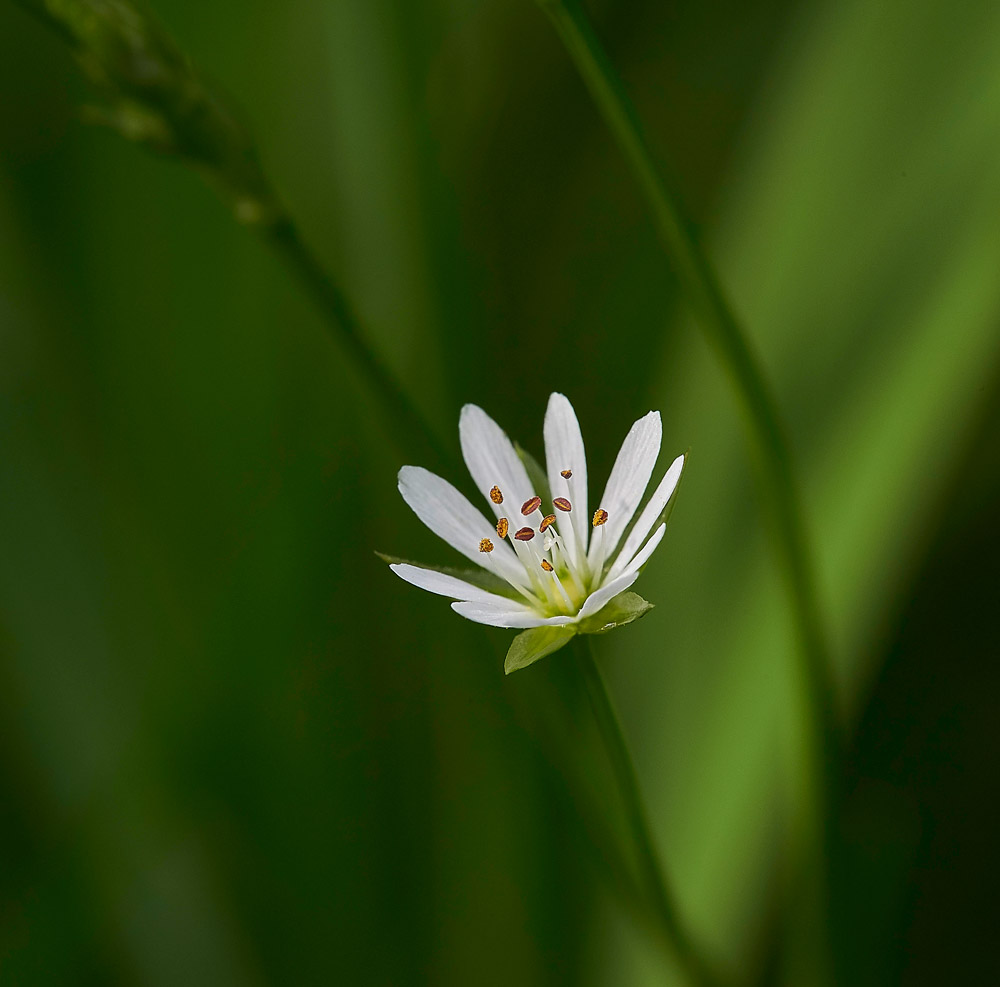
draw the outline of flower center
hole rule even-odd
[[[526,584],[519,580],[508,580],[539,612],[547,616],[577,613],[587,595],[590,572],[586,564],[586,554],[581,550],[577,553],[568,552],[557,528],[558,515],[554,513],[542,516],[542,498],[535,493],[520,506],[520,513],[530,523],[515,530],[507,517],[500,517],[495,526],[499,539],[508,539],[525,571]],[[553,507],[566,515],[572,511],[572,504],[565,496],[553,499]],[[497,506],[504,502],[504,496],[498,484],[489,490],[490,501]],[[489,538],[480,542],[480,552],[486,553],[490,569],[496,569],[488,555],[495,549]],[[577,538],[570,521],[566,519],[568,537]],[[567,480],[572,474],[572,470],[566,470],[561,473]],[[582,561],[574,563],[575,554],[579,554]],[[542,539],[535,539],[536,534],[542,535]],[[579,571],[581,563],[585,569]]]

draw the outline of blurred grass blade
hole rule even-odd
[[[984,6],[961,11],[946,3],[873,5],[857,0],[801,15],[748,123],[746,141],[732,163],[714,249],[731,278],[733,298],[759,336],[803,459],[807,514],[831,619],[834,670],[845,707],[855,707],[883,652],[885,628],[959,455],[964,434],[978,414],[1000,351],[996,329],[1000,313],[997,165],[1000,150],[1000,8]],[[786,610],[783,595],[751,545],[734,544],[734,529],[747,535],[747,512],[737,492],[724,490],[740,457],[726,420],[706,421],[692,443],[715,454],[691,478],[701,495],[684,500],[685,528],[675,531],[675,551],[685,531],[701,528],[700,542],[679,562],[712,581],[711,599],[685,594],[683,578],[652,568],[645,579],[659,582],[651,596],[686,603],[684,632],[701,653],[721,656],[710,672],[692,672],[687,701],[674,703],[670,718],[648,713],[651,744],[673,792],[684,790],[685,801],[661,795],[662,838],[678,868],[677,883],[695,921],[736,963],[757,919],[754,895],[735,897],[732,887],[768,887],[765,874],[799,837],[801,804],[808,781],[786,670],[791,643],[774,637]],[[680,418],[693,421],[724,399],[710,366],[669,380]],[[679,672],[664,666],[642,690],[679,690]],[[717,525],[726,512],[736,524]]]
[[[613,769],[652,910],[658,919],[661,933],[685,975],[687,982],[695,987],[710,987],[717,983],[716,976],[680,917],[672,887],[668,884],[651,834],[645,802],[642,797],[632,758],[617,714],[608,692],[606,683],[594,656],[593,645],[589,638],[581,636],[579,640],[577,659],[588,697],[609,760]]]
[[[285,262],[321,311],[332,334],[346,350],[380,399],[386,413],[386,433],[409,456],[428,453],[441,464],[454,461],[385,362],[372,348],[348,299],[305,242],[263,170],[253,138],[225,98],[205,80],[154,19],[126,0],[15,0],[21,6],[40,18],[72,46],[82,70],[107,99],[107,107],[89,113],[90,119],[107,124],[123,136],[164,156],[179,159],[197,168],[229,203],[237,220],[256,229]]]
[[[758,478],[799,641],[798,655],[801,659],[801,697],[810,731],[807,741],[812,764],[810,801],[816,853],[829,860],[831,833],[829,799],[839,757],[840,733],[834,710],[826,631],[821,617],[812,558],[803,520],[789,443],[775,401],[759,361],[725,297],[711,264],[696,240],[678,202],[655,163],[638,118],[622,82],[597,37],[579,0],[539,0],[558,32],[636,178],[680,282],[702,330],[720,360],[741,405],[756,461]]]

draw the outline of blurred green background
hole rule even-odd
[[[402,451],[363,380],[283,267],[196,174],[80,121],[80,106],[95,99],[60,40],[18,7],[0,4],[0,978],[2,984],[682,984],[617,889],[618,803],[568,649],[505,680],[501,661],[511,633],[472,625],[390,574],[373,550],[443,563],[453,556],[413,518],[394,488]],[[773,381],[793,437],[850,742],[837,808],[843,834],[833,885],[838,984],[998,983],[995,837],[1000,737],[996,729],[1000,444],[1000,5],[929,0],[632,2],[589,8]],[[664,415],[664,462],[690,446],[691,461],[665,543],[637,588],[658,606],[643,622],[595,642],[631,741],[663,857],[693,931],[727,971],[810,984],[809,931],[789,926],[768,946],[801,823],[801,728],[790,626],[732,393],[685,308],[632,179],[548,22],[530,0],[338,0],[334,3],[156,0],[155,12],[187,53],[242,106],[266,164],[308,239],[357,305],[372,339],[455,454],[460,405],[476,401],[537,455],[548,392],[566,392],[580,415],[597,490],[630,423],[653,406]]]

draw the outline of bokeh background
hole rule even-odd
[[[452,555],[414,520],[395,490],[395,470],[410,458],[354,366],[285,269],[196,174],[82,122],[79,108],[94,98],[61,41],[20,9],[0,4],[0,982],[4,984],[682,984],[618,888],[618,803],[568,649],[506,680],[501,665],[510,633],[476,626],[391,576],[373,550],[444,563]],[[834,872],[838,984],[997,983],[998,605],[1000,453],[1000,6],[988,3],[755,0],[689,3],[636,0],[589,8],[773,381],[792,434],[836,665],[837,703],[851,734],[837,810],[844,836]],[[801,822],[801,721],[790,626],[732,392],[684,306],[635,185],[547,20],[530,0],[155,1],[155,12],[188,54],[241,105],[271,175],[311,243],[354,301],[373,341],[455,454],[460,405],[476,401],[538,455],[548,392],[566,392],[580,414],[596,489],[631,422],[653,406],[664,413],[664,460],[690,447],[691,461],[665,543],[637,588],[658,606],[644,621],[596,641],[647,792],[658,843],[690,926],[720,964],[736,974],[771,969],[774,982],[815,983],[806,930],[788,927],[769,945]]]

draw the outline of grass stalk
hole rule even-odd
[[[632,758],[603,676],[595,659],[590,637],[586,635],[577,635],[579,662],[587,695],[608,757],[614,772],[641,873],[643,890],[656,921],[656,926],[665,944],[691,984],[700,987],[715,987],[718,981],[710,966],[701,955],[681,920],[675,898],[669,886],[654,845]]]
[[[703,333],[728,376],[743,413],[776,556],[792,612],[800,662],[798,679],[806,725],[809,766],[809,819],[815,851],[823,857],[821,898],[826,896],[834,827],[832,801],[840,758],[841,738],[835,710],[827,639],[820,612],[813,564],[787,437],[773,395],[752,346],[731,309],[713,269],[653,157],[638,116],[620,78],[596,34],[579,0],[539,0],[568,52],[635,177],[684,294]]]
[[[257,231],[286,265],[315,304],[332,338],[344,350],[366,387],[379,398],[388,438],[409,457],[429,456],[440,465],[455,463],[425,416],[371,342],[341,287],[308,246],[262,167],[253,137],[225,95],[203,78],[162,27],[144,10],[127,0],[15,0],[20,5],[47,25],[71,46],[82,69],[105,98],[105,105],[88,113],[90,119],[105,124],[130,140],[197,169],[228,203],[236,220]]]

